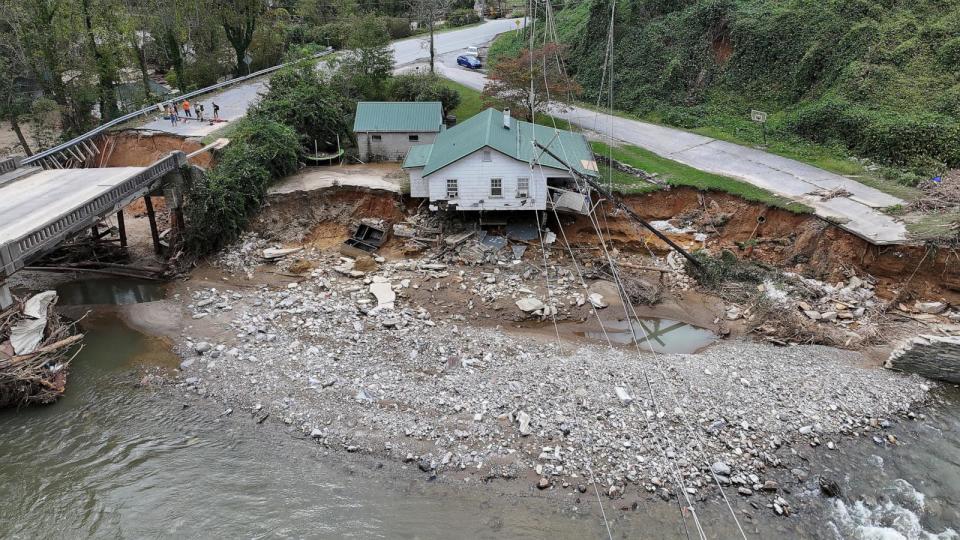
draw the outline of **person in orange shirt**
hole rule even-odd
[[[182,104],[182,106],[184,113],[187,118],[191,118],[192,117],[191,110],[191,106],[189,101],[185,100],[184,100]]]

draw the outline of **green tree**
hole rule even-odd
[[[8,121],[26,155],[32,155],[31,149],[24,135],[20,122],[21,117],[29,114],[31,100],[23,83],[25,79],[24,62],[19,57],[15,42],[9,34],[0,33],[0,119]]]
[[[378,100],[386,98],[386,85],[393,72],[393,54],[389,47],[389,36],[385,23],[379,18],[368,15],[356,19],[346,46],[350,51],[345,53],[337,68],[336,83],[344,94],[358,100]]]
[[[80,0],[80,6],[87,45],[92,56],[97,77],[98,98],[102,120],[107,121],[119,116],[116,87],[118,74],[118,48],[115,44],[119,39],[117,12],[118,6],[109,1]]]
[[[236,63],[235,74],[239,76],[245,73],[246,69],[244,59],[256,32],[259,19],[266,10],[266,4],[264,0],[217,0],[216,16],[220,18],[226,36],[236,55]]]
[[[343,142],[350,140],[350,126],[348,122],[350,114],[350,107],[344,96],[337,91],[319,75],[312,61],[304,63],[282,70],[273,76],[268,84],[268,88],[262,99],[250,112],[248,116],[255,118],[263,117],[290,127],[300,138],[301,145],[312,149],[315,141],[320,149],[336,149],[338,139]]]
[[[389,96],[392,101],[441,101],[444,115],[451,113],[460,103],[461,98],[459,93],[445,85],[440,77],[432,74],[415,74],[411,73],[396,76],[392,78],[389,84]]]

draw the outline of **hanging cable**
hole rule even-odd
[[[644,335],[644,342],[649,344],[649,336],[639,318],[634,307],[627,294],[615,263],[606,248],[606,242],[604,241],[597,222],[591,214],[591,222],[594,226],[595,231],[604,247],[604,252],[607,258],[611,273],[624,301],[624,310],[638,354],[640,355],[639,341],[630,311]],[[654,356],[656,368],[678,409],[684,417],[681,422],[687,430],[696,439],[699,452],[702,458],[708,456],[703,441],[699,433],[690,426],[685,417],[685,410],[681,405],[668,379],[660,366],[660,357],[651,344],[649,348]],[[724,501],[742,537],[746,540],[746,535],[708,459],[703,460],[717,486]],[[652,391],[652,387],[644,371],[645,381]]]
[[[687,489],[681,475],[674,464],[667,455],[666,449],[661,445],[657,444],[664,461],[669,464],[672,470],[673,480],[678,492],[682,494],[687,503],[687,508],[690,512],[699,535],[702,540],[706,540],[706,535],[700,524],[688,495]],[[596,309],[592,310],[597,319],[605,336],[607,336],[607,342],[611,352],[615,352],[602,319]],[[683,507],[678,496],[677,501],[682,524],[688,540],[690,535],[687,525]],[[646,426],[648,433],[655,444],[658,439],[651,426],[651,422],[649,416],[644,414]],[[541,176],[545,176],[542,165],[538,160],[537,164],[540,169]],[[593,481],[595,490],[599,501],[599,492],[594,479]],[[676,445],[668,436],[666,438],[671,445]],[[581,274],[581,282],[585,288],[586,283]],[[554,206],[554,212],[556,216],[556,209]],[[566,242],[565,232],[564,232],[564,238]]]

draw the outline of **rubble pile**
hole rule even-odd
[[[326,447],[372,454],[412,463],[427,474],[479,474],[483,478],[531,477],[540,488],[582,486],[589,465],[608,496],[618,497],[631,486],[669,499],[679,495],[670,480],[673,465],[678,466],[692,495],[704,498],[712,488],[710,470],[744,497],[764,492],[781,499],[774,477],[778,472],[805,481],[808,473],[793,455],[799,447],[822,446],[834,451],[848,437],[872,436],[879,445],[895,444],[883,429],[909,414],[910,408],[925,399],[929,387],[917,377],[854,367],[853,354],[822,347],[781,348],[742,341],[723,342],[698,355],[637,356],[629,349],[566,345],[560,356],[554,343],[463,324],[471,305],[441,316],[433,313],[437,300],[420,306],[410,300],[410,291],[439,289],[442,281],[480,297],[509,297],[518,312],[545,313],[544,297],[524,292],[524,266],[510,263],[479,272],[460,271],[442,262],[406,261],[382,264],[361,272],[339,257],[285,288],[230,291],[207,289],[194,292],[192,313],[232,327],[232,337],[215,343],[199,338],[184,343],[183,386],[246,409],[261,422],[272,415]],[[587,294],[572,275],[557,276],[565,294],[552,296],[556,306],[584,302],[599,309],[606,301]],[[786,499],[778,503],[782,513],[790,512]]]

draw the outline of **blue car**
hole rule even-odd
[[[465,67],[471,69],[480,69],[482,66],[481,62],[475,56],[467,55],[462,55],[457,58],[457,64]]]

